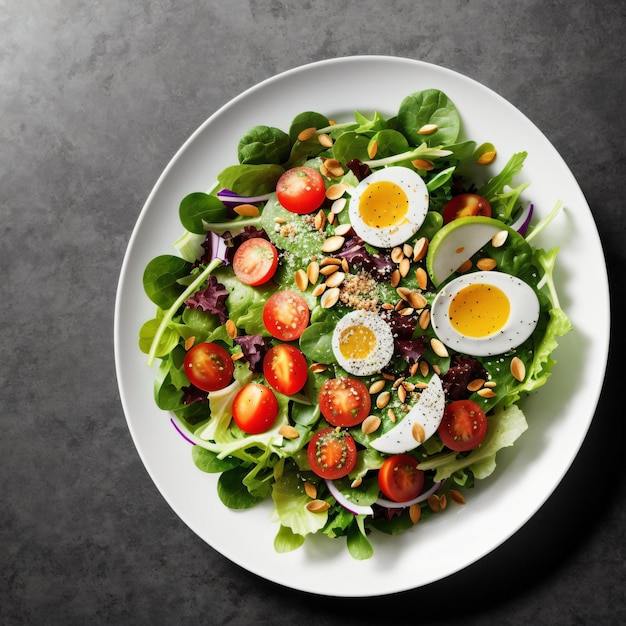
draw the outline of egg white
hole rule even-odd
[[[502,272],[492,271],[480,271],[458,277],[443,287],[434,299],[431,310],[431,324],[438,338],[448,347],[458,352],[472,356],[490,356],[504,353],[517,347],[530,337],[536,326],[539,319],[540,305],[536,294],[530,286],[516,277]],[[492,334],[482,337],[473,337],[461,333],[451,324],[449,310],[453,299],[464,287],[478,283],[493,285],[503,291],[509,301],[510,311],[508,319],[502,328]]]
[[[393,356],[394,348],[393,334],[388,324],[375,313],[367,311],[358,310],[347,314],[338,322],[333,332],[331,343],[334,355],[339,365],[349,373],[359,376],[366,376],[378,372],[387,365]],[[359,326],[369,329],[375,335],[375,342],[368,354],[362,358],[347,358],[341,353],[340,343],[343,333]]]
[[[353,228],[359,237],[371,245],[381,248],[391,248],[407,241],[420,228],[427,214],[429,203],[429,194],[423,179],[412,169],[400,166],[391,166],[374,172],[360,182],[352,192],[349,203],[349,217]],[[361,198],[370,191],[371,184],[387,181],[395,184],[407,195],[408,207],[407,213],[401,223],[382,227],[367,224],[361,216],[360,208]]]

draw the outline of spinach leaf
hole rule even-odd
[[[195,234],[206,234],[203,222],[221,222],[228,218],[228,210],[218,198],[202,192],[194,192],[184,197],[179,206],[179,218],[184,228],[188,231]]]
[[[455,106],[444,92],[434,89],[428,89],[408,95],[401,103],[398,113],[399,128],[412,145],[419,145],[425,140],[428,146],[453,144],[457,140],[460,130],[460,116]],[[427,124],[433,124],[437,125],[437,130],[429,134],[419,134],[419,130]]]
[[[286,161],[289,157],[291,146],[291,141],[289,135],[280,129],[263,125],[259,125],[254,127],[246,132],[239,141],[238,148],[238,158],[240,164],[280,164]]]
[[[356,133],[355,131],[348,131],[341,134],[334,143],[333,150],[335,158],[344,164],[354,159],[358,159],[365,162],[369,157],[367,150],[369,143],[369,137],[365,135]]]
[[[321,363],[329,363],[334,361],[334,356],[332,348],[332,334],[335,326],[335,322],[317,322],[308,326],[302,334],[299,341],[300,348],[305,356],[314,362]]]
[[[264,498],[252,496],[243,482],[249,470],[241,466],[237,466],[222,473],[218,479],[217,490],[218,496],[224,505],[231,509],[241,510],[251,508]]]
[[[304,130],[310,128],[320,129],[328,127],[330,123],[327,117],[319,113],[311,111],[305,111],[295,116],[291,123],[289,131],[289,136],[292,144],[298,140],[298,135]]]
[[[396,130],[389,129],[385,129],[378,132],[372,137],[371,142],[375,141],[377,146],[376,153],[376,157],[381,158],[403,153],[409,150],[410,146],[405,136]]]
[[[178,282],[190,273],[192,264],[177,256],[171,255],[160,255],[151,260],[145,268],[143,276],[143,283],[145,291],[150,300],[162,309],[169,309],[184,290],[184,286]]]
[[[192,449],[192,458],[196,467],[207,473],[220,473],[233,468],[239,465],[240,461],[232,457],[227,457],[219,460],[217,453],[216,453],[205,448],[200,445],[195,445]]]
[[[278,179],[284,171],[283,167],[277,164],[263,164],[259,165],[251,164],[243,164],[226,167],[218,176],[218,181],[221,186],[231,190],[236,193],[243,196],[256,196],[274,192]]]
[[[155,336],[161,322],[161,318],[154,318],[144,323],[140,329],[139,334],[139,348],[143,353],[148,354],[152,345]],[[172,328],[167,327],[163,333],[156,347],[155,356],[160,358],[170,353],[178,343],[180,338],[179,333]]]

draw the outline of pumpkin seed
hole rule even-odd
[[[381,421],[380,417],[374,415],[370,415],[362,422],[361,427],[362,431],[366,436],[374,432],[380,427]]]
[[[288,439],[295,439],[299,437],[299,434],[295,427],[291,425],[285,424],[280,427],[278,433]]]
[[[370,385],[369,390],[370,395],[374,395],[378,393],[384,389],[386,382],[385,380],[381,379],[375,381]]]
[[[409,506],[409,516],[412,523],[415,524],[420,520],[421,516],[421,507],[419,503],[415,503]]]
[[[334,235],[325,240],[322,246],[322,252],[334,252],[338,250],[342,247],[345,242],[345,238],[342,236]]]
[[[497,154],[497,150],[492,150],[494,151],[488,151],[484,153],[477,159],[477,163],[480,164],[488,164],[492,162],[495,158]]]
[[[242,204],[235,207],[234,210],[239,216],[254,217],[259,216],[260,212],[258,207],[252,204]]]
[[[299,133],[297,137],[299,141],[303,142],[306,141],[311,138],[315,135],[317,129],[314,127],[310,127],[303,130]]]
[[[425,237],[421,237],[415,244],[413,250],[413,261],[417,262],[423,259],[426,254],[428,248],[429,240]]]
[[[327,290],[323,293],[320,301],[321,307],[325,309],[332,308],[336,304],[339,298],[340,292],[338,287],[334,287]]]
[[[437,124],[425,124],[418,130],[418,134],[422,135],[426,135],[431,134],[437,131],[439,127],[438,126]]]
[[[444,358],[450,355],[449,354],[444,344],[440,340],[436,338],[432,338],[430,342],[431,347],[437,356]]]
[[[323,500],[313,500],[306,505],[306,509],[311,512],[315,513],[327,511],[330,507],[329,503]]]
[[[450,489],[448,493],[449,493],[451,500],[457,504],[462,505],[466,504],[466,500],[463,494],[459,491],[454,489]]]
[[[234,322],[230,319],[228,319],[225,324],[225,329],[227,334],[231,339],[237,337],[238,331],[237,333],[237,328]]]
[[[496,248],[501,247],[506,241],[508,237],[508,231],[502,230],[493,235],[491,242],[492,246]]]
[[[424,427],[419,423],[417,422],[413,424],[412,431],[412,435],[415,440],[420,444],[424,442],[426,437]]]
[[[512,359],[510,366],[511,373],[515,379],[521,382],[524,380],[526,373],[524,362],[517,356]]]
[[[389,391],[384,391],[377,397],[376,402],[376,404],[377,408],[381,409],[385,408],[388,404],[391,398],[391,395]]]

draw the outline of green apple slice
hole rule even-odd
[[[492,239],[495,234],[506,229],[503,223],[496,219],[479,216],[471,216],[455,219],[444,226],[434,235],[429,245],[426,261],[426,268],[430,278],[435,286],[439,286],[449,278],[463,263],[469,259]]]

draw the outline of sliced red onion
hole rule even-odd
[[[172,424],[178,433],[188,442],[193,445],[197,444],[191,439],[185,435],[181,429],[177,424],[173,418],[169,418]]]
[[[534,207],[532,203],[523,209],[521,214],[515,222],[511,226],[511,228],[519,232],[523,236],[525,237],[533,215]]]
[[[428,491],[422,493],[414,499],[403,502],[397,502],[381,498],[376,499],[376,504],[377,504],[386,508],[405,508],[410,506],[413,504],[421,502],[425,500],[439,489],[444,484],[445,480],[444,479],[434,484]]]
[[[270,198],[270,194],[266,194],[257,196],[252,196],[248,197],[239,195],[229,189],[223,188],[216,193],[217,197],[226,207],[233,208],[241,204],[253,204],[266,201]]]
[[[372,515],[373,513],[371,506],[364,506],[355,504],[346,498],[346,496],[341,493],[332,480],[325,479],[325,481],[331,494],[339,504],[351,512],[356,515],[362,514],[367,515]]]

